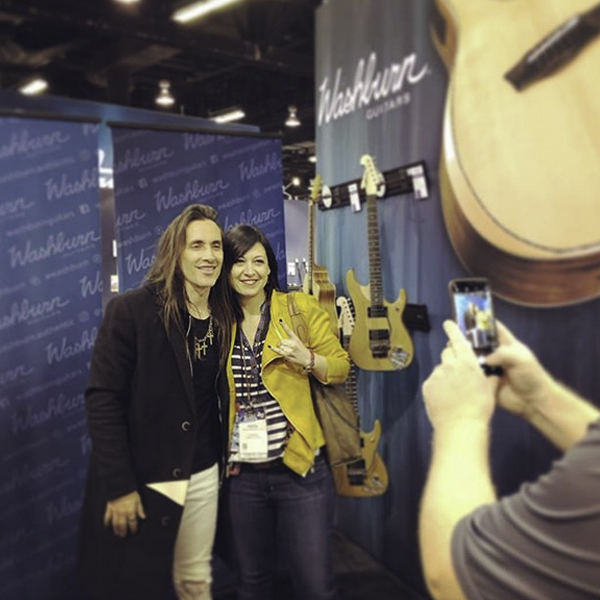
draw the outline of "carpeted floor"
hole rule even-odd
[[[334,562],[334,566],[340,590],[340,600],[428,600],[428,598],[418,594],[404,586],[394,574],[382,566],[367,553],[340,533],[336,531]],[[222,587],[214,592],[214,600],[237,600],[234,583],[231,579]],[[277,599],[295,600],[295,595],[288,579],[282,577],[279,585]]]

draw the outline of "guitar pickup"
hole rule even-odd
[[[367,314],[369,318],[386,318],[388,315],[388,311],[386,306],[380,305],[373,306],[369,306],[367,310]]]
[[[347,475],[347,480],[351,486],[356,486],[363,485],[365,481],[366,475],[366,463],[364,459],[359,459],[350,464],[346,465]]]

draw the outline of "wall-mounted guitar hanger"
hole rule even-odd
[[[379,198],[385,198],[409,193],[413,193],[416,199],[423,200],[429,198],[429,185],[425,161],[420,161],[399,167],[384,172],[385,191]],[[324,185],[318,204],[319,210],[327,210],[351,205],[354,211],[361,210],[361,204],[366,201],[366,195],[361,186],[361,179],[357,179],[330,187]]]

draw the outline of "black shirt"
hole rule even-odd
[[[193,461],[192,474],[213,466],[218,460],[221,440],[218,401],[215,382],[219,371],[219,356],[216,329],[210,319],[199,320],[192,317],[192,326],[189,338],[190,353],[193,366],[193,382],[196,408],[197,432],[197,437]],[[212,324],[212,332],[208,331]]]

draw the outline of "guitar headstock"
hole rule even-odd
[[[355,321],[354,314],[352,309],[351,300],[340,295],[336,300],[336,304],[340,309],[340,313],[338,319],[339,328],[340,328],[344,336],[351,336],[355,325]]]
[[[322,183],[322,179],[321,175],[317,174],[311,183],[311,187],[310,204],[312,205],[318,201],[321,195],[323,185]]]
[[[385,192],[385,180],[382,173],[376,168],[374,160],[370,155],[362,155],[360,162],[364,169],[363,177],[361,183],[361,187],[364,189],[367,196],[375,196],[382,197]]]

